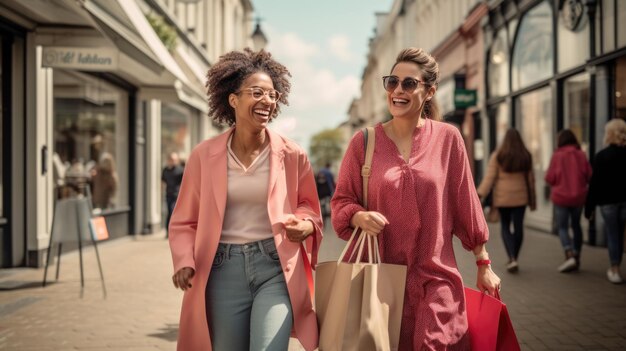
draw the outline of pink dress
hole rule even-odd
[[[488,230],[472,177],[462,137],[454,126],[426,119],[425,125],[414,132],[412,149],[409,161],[405,162],[393,141],[387,137],[381,124],[376,125],[376,142],[368,193],[369,210],[381,212],[390,222],[379,236],[382,262],[406,265],[408,269],[399,350],[469,350],[469,339],[462,279],[458,270],[453,249],[453,233],[460,239],[465,249],[470,250],[488,240]],[[350,220],[357,211],[364,210],[359,203],[362,193],[361,167],[364,162],[365,150],[363,133],[358,132],[352,139],[344,157],[339,174],[336,191],[332,201],[332,224],[339,237],[347,241],[351,233]]]

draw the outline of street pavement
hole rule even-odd
[[[168,245],[162,233],[143,236],[132,236],[102,243],[98,246],[103,267],[107,293],[104,297],[93,246],[83,249],[85,284],[81,297],[79,256],[76,251],[62,255],[59,280],[42,289],[43,269],[20,268],[0,270],[0,350],[39,350],[174,350],[182,292],[175,290],[170,279],[172,268]],[[564,274],[556,272],[564,257],[557,236],[527,230],[524,245],[519,259],[520,269],[516,274],[507,273],[504,267],[506,258],[497,226],[493,226],[491,239],[488,245],[494,270],[502,279],[502,299],[507,304],[522,350],[626,350],[626,285],[612,285],[605,277],[608,262],[607,249],[584,246],[582,256],[582,267],[579,272]],[[467,286],[475,286],[476,269],[472,254],[464,251],[457,240],[455,248],[458,263]],[[335,260],[343,245],[327,225],[319,261]],[[293,340],[289,351],[300,350],[297,341]],[[48,278],[54,280],[54,267],[50,268]]]

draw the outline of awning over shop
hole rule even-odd
[[[189,105],[204,112],[207,112],[207,105],[204,99],[204,94],[201,88],[202,85],[195,84],[190,81],[182,69],[154,31],[138,5],[133,1],[116,0],[125,12],[133,25],[137,30],[147,45],[158,57],[166,69],[174,75],[176,79],[174,85],[174,89],[179,99]]]
[[[159,75],[157,80],[139,79],[139,99],[156,99],[171,102],[180,101],[204,112],[208,111],[204,96],[202,80],[190,79],[158,37],[149,23],[144,14],[135,1],[119,0],[84,0],[84,7],[94,19],[105,35],[111,39],[121,52],[132,58],[134,62],[120,63],[120,70],[127,70],[126,74],[133,75],[132,69],[138,69],[137,62]]]
[[[111,14],[115,10],[110,7],[116,6],[116,1],[99,2],[91,0],[86,0],[83,4],[83,6],[91,16],[98,26],[101,31],[115,44],[118,49],[157,74],[161,74],[165,68],[147,45],[137,33],[127,27],[122,21]]]

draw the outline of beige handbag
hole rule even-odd
[[[368,235],[356,227],[338,260],[318,264],[316,268],[316,285],[315,294],[316,310],[320,327],[319,351],[342,351],[397,350],[398,346],[406,280],[406,266],[381,263],[377,238]],[[370,172],[374,143],[374,130],[370,127],[367,134],[366,159],[362,169],[363,183],[363,204],[367,207],[367,182]],[[347,252],[356,237],[356,242],[351,255],[347,262],[343,262]],[[363,263],[363,255],[366,248],[368,255],[368,261]]]

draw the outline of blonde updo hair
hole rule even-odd
[[[438,64],[434,58],[421,48],[410,47],[403,50],[397,56],[396,61],[391,70],[392,72],[396,65],[402,62],[406,62],[415,63],[419,68],[423,75],[422,79],[425,85],[437,87],[439,82],[439,69]],[[439,121],[442,120],[440,109],[434,96],[425,102],[422,112],[422,117],[428,118]]]
[[[605,131],[604,144],[609,145],[626,146],[626,121],[620,118],[616,118],[609,121],[605,126]]]

